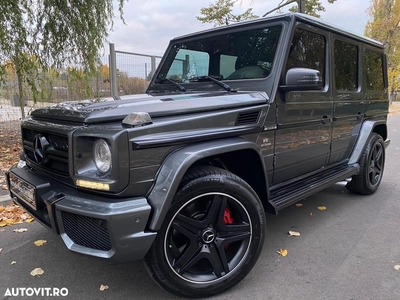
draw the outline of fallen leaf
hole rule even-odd
[[[0,211],[0,227],[2,227],[7,226],[5,225],[11,226],[15,224],[19,224],[31,218],[32,218],[29,214],[25,212],[22,208],[17,205],[13,204],[10,204],[6,206],[5,205],[4,210]]]
[[[16,264],[17,262],[16,261],[12,261],[11,264],[12,265]]]
[[[44,270],[40,268],[36,268],[29,273],[33,276],[38,276],[44,274]]]
[[[319,205],[318,210],[323,211],[327,209],[326,206],[320,206]]]
[[[36,219],[32,218],[29,218],[25,220],[26,223],[30,223],[34,221]]]
[[[298,203],[297,202],[296,207],[302,207],[304,205],[302,203]]]
[[[277,253],[284,257],[286,257],[288,254],[288,250],[284,249],[279,249],[281,250],[277,251]]]
[[[5,209],[5,207],[4,206],[0,206],[0,213],[4,211]]]
[[[15,220],[11,219],[7,219],[6,221],[7,225],[11,225],[15,224]]]
[[[3,248],[0,248],[0,254],[2,252]]]
[[[314,214],[311,212],[310,215],[311,216]]]
[[[20,233],[25,232],[29,229],[25,228],[22,228],[18,229],[14,229],[13,232],[17,232]]]
[[[107,285],[101,285],[100,287],[100,291],[103,291],[109,289],[109,286]]]
[[[295,231],[289,231],[289,236],[293,236],[298,237],[300,236],[300,233]]]
[[[395,270],[398,270],[396,271],[400,270],[400,265],[396,265],[394,266]]]
[[[8,189],[7,185],[2,185],[2,189],[4,190],[8,190]]]
[[[37,240],[33,243],[37,246],[41,246],[45,244],[46,243],[48,242],[45,240]]]

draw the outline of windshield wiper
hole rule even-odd
[[[207,75],[203,76],[197,77],[194,78],[191,78],[191,80],[196,80],[200,82],[202,81],[209,80],[215,83],[229,92],[230,91],[234,92],[231,87],[227,84],[219,80]]]
[[[166,81],[172,84],[177,87],[177,88],[183,92],[186,92],[186,88],[184,87],[180,84],[179,83],[168,78],[164,78],[162,79],[158,79],[157,78],[156,83],[164,83]]]
[[[224,83],[221,81],[214,78],[210,76],[207,75],[205,76],[204,77],[212,81],[223,88],[227,91],[228,91],[228,92],[232,90],[230,86],[229,85]]]

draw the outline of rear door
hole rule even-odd
[[[358,137],[360,126],[364,117],[364,104],[361,86],[361,78],[360,50],[361,44],[337,35],[333,35],[333,41],[331,45],[333,54],[331,57],[333,61],[333,91],[334,113],[332,131],[332,139],[331,154],[329,162],[331,164],[346,160],[349,156]]]

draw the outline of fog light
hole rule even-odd
[[[80,187],[91,189],[109,191],[110,189],[110,188],[109,184],[105,183],[96,182],[84,180],[76,180],[76,184],[79,188]]]

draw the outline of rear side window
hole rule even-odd
[[[338,40],[335,40],[334,45],[335,76],[336,89],[340,91],[354,91],[358,89],[358,63],[358,50],[357,46]]]
[[[323,82],[325,82],[325,37],[321,35],[308,31],[300,29],[297,29],[294,35],[290,49],[286,68],[286,72],[292,68],[308,68],[318,70],[323,78]]]
[[[366,49],[364,56],[365,62],[366,84],[368,90],[384,90],[383,65],[383,61],[382,54]]]

